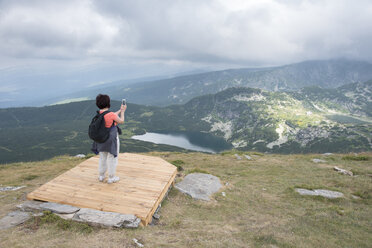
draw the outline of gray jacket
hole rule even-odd
[[[91,150],[96,154],[97,154],[100,152],[107,152],[111,153],[115,157],[117,157],[118,145],[117,141],[118,137],[118,130],[117,126],[112,126],[110,129],[110,134],[108,140],[103,143],[101,143],[93,142]]]

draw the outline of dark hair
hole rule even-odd
[[[96,100],[96,104],[99,109],[110,108],[110,97],[107,95],[99,94],[98,96],[97,94]]]

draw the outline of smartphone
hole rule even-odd
[[[122,99],[122,105],[126,105],[126,99]]]

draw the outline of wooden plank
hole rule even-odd
[[[173,184],[177,172],[176,167],[161,158],[136,154],[125,153],[118,156],[117,175],[122,179],[118,182],[110,185],[106,183],[98,182],[98,168],[99,156],[96,156],[82,162],[82,163],[60,175],[27,195],[27,199],[33,199],[67,204],[79,207],[91,208],[103,211],[108,211],[126,214],[131,213],[141,218],[142,224],[147,225],[151,220],[153,215],[168,189]]]
[[[171,179],[166,186],[163,191],[159,196],[153,207],[148,215],[145,220],[146,225],[152,221],[152,217],[159,205],[163,199],[171,184],[173,183],[177,173],[177,169],[174,173],[174,174]]]

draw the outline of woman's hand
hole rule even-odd
[[[120,110],[121,112],[125,112],[127,108],[127,105],[121,105]]]

